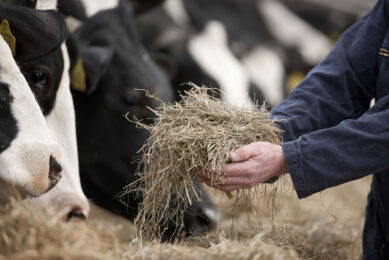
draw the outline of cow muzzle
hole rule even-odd
[[[185,229],[188,234],[196,236],[201,234],[205,232],[209,232],[215,229],[220,218],[220,214],[216,207],[213,204],[209,203],[209,205],[203,205],[203,202],[197,202],[186,210],[184,218]]]

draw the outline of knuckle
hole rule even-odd
[[[254,174],[250,174],[248,177],[247,182],[248,180],[247,184],[250,184],[254,182],[255,180],[255,176],[252,175]]]
[[[250,168],[248,169],[248,173],[251,180],[254,178],[255,178],[255,176],[257,173],[257,164],[251,164]]]
[[[265,142],[255,142],[254,145],[256,149],[260,148],[263,144]]]
[[[261,142],[260,144],[260,148],[263,149],[269,149],[272,145],[273,147],[273,144],[269,142]]]
[[[239,148],[236,150],[235,151],[237,158],[245,158],[246,154],[245,150],[243,149],[245,148]]]

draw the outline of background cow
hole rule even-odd
[[[173,93],[167,77],[158,68],[144,48],[139,39],[134,23],[132,6],[127,2],[122,1],[118,7],[98,13],[94,16],[87,19],[74,35],[78,46],[78,50],[86,75],[85,84],[73,81],[73,87],[77,89],[73,93],[76,111],[78,143],[79,150],[81,179],[84,191],[95,203],[130,219],[136,217],[139,200],[132,194],[125,199],[129,207],[124,205],[115,197],[125,185],[135,180],[135,171],[138,165],[134,161],[134,157],[149,135],[145,130],[139,129],[130,123],[122,116],[128,112],[141,119],[148,120],[154,116],[146,107],[156,107],[159,103],[146,97],[144,93],[134,89],[145,89],[153,93],[166,102],[173,102]],[[187,212],[185,218],[187,231],[198,232],[204,231],[215,225],[218,214],[214,206],[204,192],[204,201],[196,203]],[[166,233],[167,239],[178,228],[175,223],[171,223],[171,227]],[[198,188],[202,189],[201,185],[197,183]],[[137,6],[143,10],[145,7]]]
[[[324,56],[332,44],[328,38],[298,17],[277,1],[266,1],[246,0],[240,1],[218,0],[213,1],[179,0],[167,0],[163,5],[137,18],[137,24],[140,29],[142,40],[152,54],[161,52],[169,56],[177,65],[176,75],[173,79],[173,87],[182,92],[182,82],[192,81],[198,84],[204,84],[221,88],[224,92],[223,99],[230,104],[239,105],[246,103],[250,104],[247,96],[254,97],[260,103],[265,99],[270,107],[280,103],[287,94],[287,75],[296,70],[306,72]],[[302,42],[299,34],[302,30],[306,36]],[[273,19],[276,13],[277,18],[282,15],[283,19]],[[283,31],[279,34],[280,26]],[[286,37],[289,41],[283,41]]]

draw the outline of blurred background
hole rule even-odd
[[[209,86],[219,86],[225,93],[225,101],[235,104],[242,104],[237,99],[244,99],[244,94],[237,94],[236,89],[245,89],[251,94],[255,93],[257,98],[266,100],[271,107],[279,104],[313,67],[324,58],[343,31],[362,17],[373,7],[375,1],[345,0],[336,1],[300,0],[239,0],[167,0],[160,7],[137,17],[137,24],[144,44],[151,54],[162,53],[168,56],[172,62],[170,67],[173,86],[179,90],[183,90],[179,85],[188,81]],[[229,94],[231,88],[235,88],[235,94]],[[229,82],[233,82],[235,86],[230,86]]]

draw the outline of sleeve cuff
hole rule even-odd
[[[313,194],[309,191],[310,190],[304,177],[304,173],[301,164],[300,159],[301,157],[300,140],[294,140],[296,141],[291,141],[283,143],[282,146],[283,150],[291,177],[294,187],[299,198],[305,198]]]

